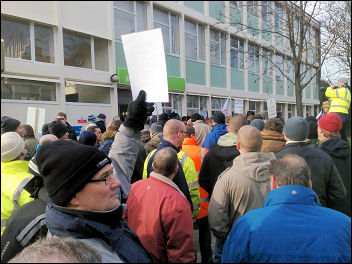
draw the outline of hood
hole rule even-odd
[[[351,152],[350,151],[349,143],[342,139],[338,139],[340,138],[336,139],[330,139],[326,141],[321,142],[319,145],[319,146],[323,151],[327,153],[331,156],[338,158],[344,158],[350,155]]]
[[[227,132],[227,128],[226,130],[227,125],[225,124],[218,124],[216,125],[212,128],[211,134],[212,133],[214,133],[220,135],[220,136],[226,134]]]
[[[189,145],[198,146],[197,141],[197,139],[189,137],[185,137],[187,138],[184,138],[182,145]]]
[[[272,140],[286,142],[286,140],[284,138],[283,134],[275,131],[268,130],[265,130],[261,131],[261,132],[263,140]]]
[[[214,144],[211,150],[210,151],[219,159],[224,161],[228,161],[232,160],[240,154],[236,147],[237,146],[219,146],[218,144]]]
[[[262,182],[270,180],[269,168],[270,160],[274,160],[275,156],[273,152],[251,152],[242,154],[235,158],[233,165],[239,172],[248,177],[254,181],[258,182]]]
[[[236,146],[237,140],[237,135],[233,133],[227,133],[219,138],[217,144],[220,146]]]

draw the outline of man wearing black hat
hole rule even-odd
[[[102,262],[150,262],[150,258],[143,248],[136,234],[132,232],[122,218],[123,208],[117,194],[117,190],[120,186],[120,179],[130,180],[138,150],[140,132],[143,128],[146,119],[154,110],[152,104],[145,102],[145,92],[141,91],[136,100],[130,103],[128,109],[128,114],[115,139],[109,154],[110,159],[106,154],[91,146],[79,144],[69,141],[57,141],[41,147],[37,154],[37,162],[38,168],[44,179],[44,186],[48,193],[50,201],[46,209],[46,223],[50,234],[61,237],[74,237],[91,246],[102,256]]]
[[[53,122],[49,123],[48,128],[49,133],[55,135],[59,140],[63,140],[68,139],[69,134],[68,131],[67,127],[60,121],[51,121]]]
[[[106,119],[106,115],[102,113],[101,112],[98,116],[98,120],[95,122],[96,126],[97,126],[100,128],[102,135],[106,130],[106,123],[105,125]]]
[[[253,120],[254,120],[255,114],[255,112],[251,110],[250,110],[248,111],[247,112],[246,117],[249,123]]]
[[[7,132],[15,132],[21,136],[22,138],[24,135],[24,129],[19,120],[6,116],[2,116],[1,119],[1,134],[3,134]]]
[[[215,112],[213,116],[213,121],[215,122],[215,126],[212,129],[210,133],[206,136],[204,144],[204,148],[210,150],[212,145],[217,143],[217,142],[220,137],[221,136],[227,133],[227,126],[225,123],[225,117],[224,113],[223,113],[219,111]]]

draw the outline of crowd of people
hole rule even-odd
[[[245,114],[226,116],[220,110],[208,119],[197,113],[182,117],[175,113],[152,116],[154,105],[145,101],[145,92],[141,91],[136,99],[129,104],[127,117],[122,120],[117,117],[107,123],[105,114],[98,114],[98,121],[91,118],[78,137],[63,112],[58,113],[55,120],[43,126],[41,137],[37,141],[32,127],[8,116],[1,117],[1,262],[38,262],[49,259],[61,262],[193,262],[197,260],[194,230],[199,229],[199,244],[202,263],[241,262],[351,262],[351,149],[349,144],[340,134],[344,122],[338,113],[326,111],[317,118],[294,116],[285,121],[279,111],[276,118],[267,119],[265,113],[249,111]],[[211,232],[216,239],[213,253]]]

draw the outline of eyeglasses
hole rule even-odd
[[[187,134],[187,132],[183,131],[178,131],[178,132]]]
[[[109,174],[103,178],[99,179],[95,179],[88,181],[88,183],[95,182],[100,182],[104,181],[105,183],[105,185],[109,185],[111,181],[111,177],[113,174],[113,170],[112,170],[108,172]]]

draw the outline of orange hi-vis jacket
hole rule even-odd
[[[199,174],[201,166],[202,163],[205,155],[208,151],[208,150],[202,147],[198,146],[197,141],[195,138],[186,137],[183,142],[182,147],[182,151],[186,153],[192,160],[194,164],[197,174],[198,182],[199,180]],[[208,215],[209,197],[208,193],[204,189],[199,186],[200,196],[200,212],[198,217],[196,218],[198,219],[202,218]]]

